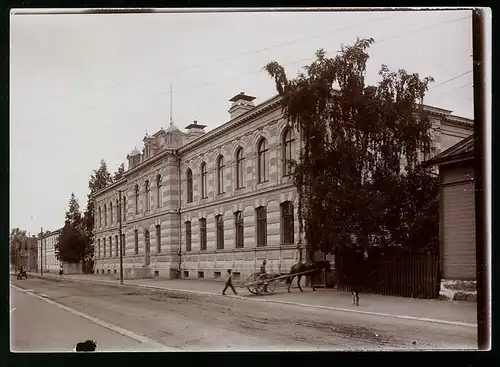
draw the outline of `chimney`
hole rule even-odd
[[[256,97],[246,95],[244,92],[240,92],[239,94],[231,98],[229,101],[233,103],[229,111],[231,120],[247,112],[255,107],[253,101]]]
[[[207,126],[205,125],[198,124],[197,120],[194,120],[194,122],[184,128],[187,130],[187,134],[189,138],[190,139],[194,139],[205,134],[204,128]]]

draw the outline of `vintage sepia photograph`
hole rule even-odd
[[[479,110],[490,96],[486,93],[481,62],[492,39],[477,40],[477,14],[481,14],[483,26],[492,23],[489,9],[243,9],[24,9],[10,9],[10,234],[9,238],[10,300],[10,349],[15,353],[274,351],[475,351],[489,348],[489,239],[483,233],[489,214],[477,214],[487,207],[485,169],[476,162],[490,162],[482,142],[491,123]]]

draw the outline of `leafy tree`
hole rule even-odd
[[[10,242],[11,260],[11,265],[17,266],[19,262],[20,252],[27,244],[27,240],[26,231],[22,230],[18,227],[11,229],[10,238],[9,237]]]
[[[88,270],[92,269],[92,264],[94,253],[94,218],[95,208],[93,196],[96,192],[103,189],[108,185],[112,183],[113,179],[107,168],[107,163],[103,160],[101,160],[99,169],[93,171],[89,180],[88,189],[89,187],[87,206],[84,215],[84,233],[87,245],[86,250],[86,255],[84,261],[84,268]],[[117,171],[120,172],[120,167]]]
[[[435,215],[427,216],[436,210],[437,180],[419,166],[419,155],[430,151],[432,123],[423,109],[423,99],[432,77],[421,79],[418,74],[409,74],[403,70],[392,72],[383,64],[379,73],[381,80],[375,85],[365,85],[366,64],[369,58],[367,51],[374,39],[358,39],[354,45],[343,47],[335,57],[327,58],[324,50],[317,51],[316,60],[294,79],[289,80],[283,67],[276,62],[268,63],[265,68],[274,80],[280,96],[285,119],[300,135],[303,144],[298,162],[294,162],[294,179],[299,193],[299,231],[304,231],[308,250],[313,252],[319,249],[328,254],[346,245],[358,247],[400,245],[421,248],[425,245],[435,245],[437,223]],[[423,235],[422,228],[427,228],[428,236]]]
[[[122,178],[125,171],[124,163],[122,163],[118,168],[118,170],[114,173],[113,178],[114,181],[117,181]]]
[[[59,260],[70,262],[79,262],[85,260],[87,245],[85,234],[85,228],[83,219],[79,209],[79,204],[73,192],[69,202],[69,208],[66,214],[65,224],[55,246],[55,251]]]

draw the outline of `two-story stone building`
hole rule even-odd
[[[289,128],[283,117],[279,97],[274,97],[256,106],[253,97],[240,93],[231,99],[230,120],[208,133],[204,131],[205,126],[193,121],[183,133],[173,124],[151,136],[145,136],[142,153],[135,149],[128,155],[128,169],[120,180],[95,194],[95,273],[119,274],[119,218],[121,214],[124,251],[124,276],[129,277],[149,277],[218,278],[230,267],[237,278],[246,278],[259,267],[263,259],[267,259],[268,271],[285,272],[299,259],[298,249],[297,197],[287,162],[291,159],[297,159],[301,143],[295,130]],[[473,121],[451,115],[451,111],[426,106],[433,119],[433,142],[432,156],[472,134]]]

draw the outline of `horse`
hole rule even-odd
[[[300,262],[293,265],[290,270],[289,275],[290,275],[287,279],[286,283],[288,286],[287,290],[290,294],[290,288],[293,280],[295,276],[297,276],[297,283],[299,288],[302,293],[304,291],[301,287],[300,282],[303,275],[294,275],[300,273],[308,271],[313,271],[307,275],[312,276],[311,282],[312,286],[312,290],[315,291],[314,280],[316,275],[320,274],[322,270],[331,271],[331,265],[329,261],[323,261],[311,261],[304,263]]]

